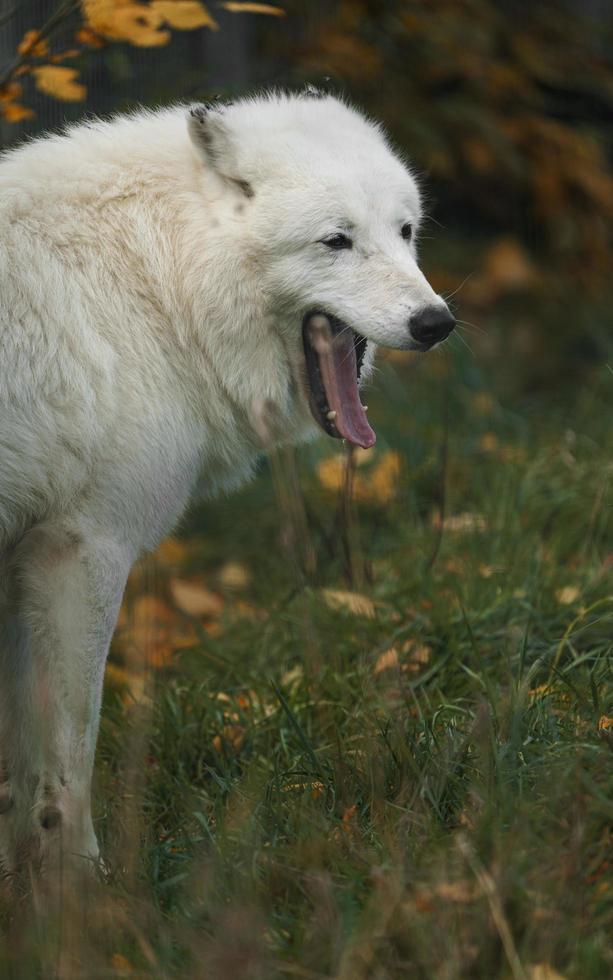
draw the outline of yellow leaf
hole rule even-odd
[[[11,102],[22,94],[22,84],[13,81],[0,87],[0,104]]]
[[[169,537],[164,540],[154,553],[154,558],[164,564],[170,566],[177,566],[182,564],[188,556],[188,548],[185,542],[173,537]]]
[[[223,600],[200,582],[196,580],[173,579],[170,583],[170,591],[174,602],[178,609],[190,616],[201,617],[212,617],[220,615],[223,609]]]
[[[85,99],[87,91],[86,86],[76,81],[79,72],[75,69],[61,66],[46,65],[32,68],[32,72],[36,79],[36,86],[43,93],[64,101],[81,101]]]
[[[228,561],[222,567],[219,573],[219,582],[224,588],[233,589],[243,589],[250,583],[250,574],[248,569],[241,563],[232,561]]]
[[[26,119],[30,119],[34,117],[34,112],[29,108],[17,103],[8,103],[1,108],[0,113],[7,122],[15,123]]]
[[[373,672],[375,676],[386,670],[397,667],[399,663],[398,654],[396,648],[392,647],[379,655],[375,664]]]
[[[114,953],[111,958],[111,966],[118,976],[128,976],[133,973],[133,969],[130,963],[124,955],[119,953]]]
[[[230,12],[241,13],[239,12],[255,13],[282,17],[286,16],[285,11],[278,7],[267,4],[251,2],[225,2],[220,5]]]
[[[604,733],[613,732],[613,717],[604,715],[600,717],[598,724],[598,729],[599,733]]]
[[[127,41],[135,46],[144,47],[162,46],[168,43],[171,37],[170,32],[159,29],[163,21],[163,16],[149,5],[134,3],[119,3],[115,0],[83,0],[83,10],[87,28],[99,36],[110,39]]]
[[[515,238],[500,238],[490,249],[484,259],[484,275],[494,286],[502,291],[520,289],[533,285],[536,278],[536,272],[520,243]]]
[[[403,645],[401,651],[403,658],[402,670],[411,673],[417,673],[430,662],[432,651],[431,647],[427,644],[417,645],[411,640],[407,640]]]
[[[298,664],[284,673],[281,679],[281,683],[283,687],[288,688],[293,691],[300,683],[302,681],[304,672],[301,664]]]
[[[342,817],[342,822],[346,825],[350,823],[353,819],[357,810],[357,806],[358,805],[354,804],[345,808]]]
[[[453,532],[461,532],[484,531],[487,527],[486,519],[482,515],[468,512],[458,514],[446,515],[443,521],[443,530]],[[434,527],[441,528],[441,518],[439,513],[435,512],[432,516],[431,521]]]
[[[30,30],[25,33],[23,38],[16,49],[21,56],[34,57],[45,57],[49,51],[49,41],[45,38],[40,39],[40,32],[35,30]]]
[[[401,461],[398,453],[390,451],[383,454],[380,460],[371,473],[369,481],[365,479],[362,491],[362,499],[369,499],[380,504],[385,504],[392,500],[397,494],[401,475]]]
[[[85,45],[94,49],[101,49],[104,45],[105,41],[87,27],[81,27],[75,34],[75,42]]]
[[[397,495],[401,474],[401,458],[397,452],[387,451],[380,456],[373,466],[369,466],[364,472],[356,473],[353,479],[353,492],[356,500],[380,504],[386,504]],[[323,460],[318,466],[317,475],[322,485],[329,491],[339,491],[344,484],[345,476],[345,459],[341,456],[334,456]],[[369,463],[372,457],[371,450],[356,454],[356,459],[359,466]]]
[[[320,462],[317,468],[317,475],[320,482],[328,491],[338,491],[343,484],[344,476],[344,462],[343,457],[337,455],[325,459]]]
[[[548,683],[544,683],[537,686],[529,690],[529,696],[535,698],[541,696],[546,696],[552,693],[553,689]]]
[[[105,684],[112,688],[123,690],[123,695],[122,700],[126,703],[140,702],[146,699],[147,691],[147,680],[146,676],[142,671],[138,672],[131,672],[113,663],[108,663],[106,668],[105,677]]]
[[[479,443],[479,447],[483,452],[490,453],[494,452],[498,449],[499,443],[497,436],[492,432],[485,432],[480,438]]]
[[[53,64],[59,64],[63,61],[77,57],[81,52],[77,49],[68,49],[62,52],[59,52],[49,57],[49,62]]]
[[[373,601],[368,597],[361,594],[349,591],[325,589],[321,593],[326,604],[330,608],[335,610],[344,609],[356,615],[360,615],[369,618],[374,618],[375,614],[375,607]]]
[[[224,745],[238,752],[244,743],[245,737],[245,730],[242,726],[236,725],[227,725],[223,727],[221,734],[214,737],[212,743],[217,752],[221,752]]]
[[[479,414],[488,415],[494,410],[494,402],[491,396],[485,392],[478,392],[473,398],[473,405],[475,409]]]
[[[528,976],[529,980],[566,980],[561,974],[548,964],[537,964],[529,967],[528,970]]]
[[[193,626],[180,618],[165,601],[152,594],[143,594],[130,604],[124,603],[124,612],[121,618],[123,626],[116,631],[115,642],[131,665],[157,668],[165,666],[172,662],[173,652],[191,646],[196,642],[196,636]]]
[[[459,880],[454,882],[442,882],[435,887],[434,892],[436,895],[446,901],[461,904],[465,904],[473,902],[477,897],[476,891],[473,884],[465,880]]]
[[[218,30],[218,24],[204,6],[197,0],[154,0],[150,5],[171,27],[182,30],[189,30],[204,27],[214,30]]]
[[[580,594],[580,589],[575,586],[567,586],[555,592],[556,598],[559,603],[565,605],[569,605],[576,601]]]

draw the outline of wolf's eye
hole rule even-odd
[[[410,242],[412,238],[413,230],[411,224],[407,222],[402,226],[401,233],[402,237],[405,241]]]
[[[322,243],[328,247],[335,250],[347,249],[351,249],[353,244],[351,239],[342,233],[339,233],[322,240]]]

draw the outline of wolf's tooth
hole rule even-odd
[[[366,405],[361,406],[363,407],[364,412],[368,412],[369,407],[370,406]]]
[[[334,421],[337,415],[337,411],[332,410],[328,412],[327,413],[326,418],[331,421]]]

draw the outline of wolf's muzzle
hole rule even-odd
[[[412,315],[409,320],[409,327],[411,336],[414,341],[426,349],[446,339],[455,327],[455,319],[446,306],[429,306]]]

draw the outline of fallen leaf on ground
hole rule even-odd
[[[241,589],[245,588],[249,585],[251,578],[249,571],[245,565],[235,561],[228,561],[221,568],[218,576],[219,582],[224,588],[233,589]]]
[[[529,696],[534,698],[536,697],[549,695],[553,690],[550,684],[544,683],[537,686],[529,690]]]
[[[293,690],[301,682],[304,675],[303,665],[299,663],[292,668],[285,672],[281,678],[281,686]]]
[[[420,671],[422,667],[428,664],[431,658],[432,650],[430,646],[426,644],[415,644],[413,640],[406,640],[401,649],[402,659],[402,670],[411,673],[416,673]]]
[[[130,976],[133,972],[133,967],[124,955],[119,953],[114,953],[111,957],[110,964],[114,971],[120,976]]]
[[[194,579],[189,580],[176,578],[171,580],[169,587],[173,601],[177,608],[187,615],[197,617],[213,617],[221,615],[224,605],[223,600],[204,585],[201,581]]]
[[[381,454],[365,472],[358,472],[353,474],[353,497],[359,501],[383,504],[388,503],[397,495],[402,473],[402,462],[399,453],[388,451]],[[344,484],[346,471],[346,461],[344,456],[336,455],[323,460],[317,468],[318,479],[327,490],[338,492]],[[355,457],[358,467],[371,462],[373,450],[369,449],[356,453]]]
[[[310,781],[306,782],[301,782],[286,784],[282,789],[283,792],[300,791],[307,789],[311,789],[311,797],[315,799],[322,795],[325,789],[324,784],[319,781]]]
[[[499,440],[495,433],[491,432],[486,432],[479,438],[479,447],[483,452],[492,453],[498,449],[499,445]]]
[[[374,618],[375,614],[375,606],[373,602],[370,598],[359,593],[340,590],[324,589],[321,593],[327,606],[334,610],[338,610],[343,609],[356,615],[360,615],[369,618]]]
[[[433,889],[433,893],[444,900],[460,904],[469,903],[475,900],[477,896],[474,884],[466,880],[460,880],[453,882],[444,882],[440,883]]]
[[[221,752],[224,744],[237,752],[241,749],[245,739],[245,729],[239,725],[227,725],[223,727],[222,732],[213,738],[212,743],[217,752]]]
[[[537,964],[528,967],[527,973],[529,980],[565,980],[565,977],[548,964]]]
[[[613,717],[602,715],[598,722],[598,732],[601,736],[606,738],[613,737]]]
[[[129,665],[158,668],[171,664],[174,651],[191,646],[195,643],[196,635],[192,624],[181,620],[167,602],[153,594],[145,593],[131,603],[125,603],[125,611],[121,613],[122,627],[116,634],[117,643]]]
[[[153,554],[153,558],[161,563],[172,567],[180,565],[184,563],[189,553],[188,546],[185,541],[180,540],[174,537],[169,537],[162,542]]]
[[[398,654],[395,647],[391,647],[379,655],[375,664],[373,671],[375,676],[386,670],[398,667],[399,663]]]
[[[567,586],[556,591],[556,598],[559,603],[565,605],[570,605],[576,601],[580,594],[580,589],[575,586]]]
[[[442,529],[451,532],[460,532],[483,531],[487,528],[487,523],[485,517],[479,514],[469,512],[465,512],[454,515],[446,515],[441,523],[441,514],[437,511],[431,516],[431,523],[435,528],[440,529],[442,523]]]

